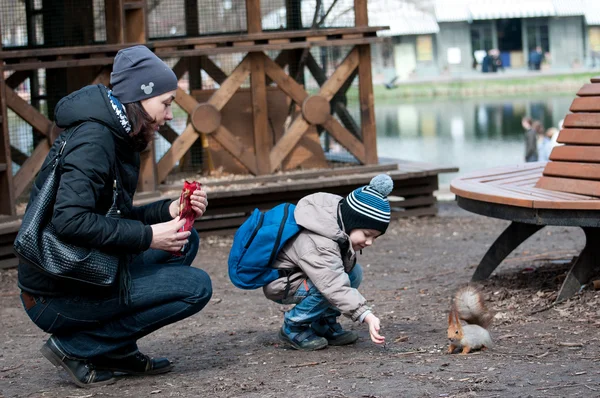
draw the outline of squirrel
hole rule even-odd
[[[495,314],[487,310],[482,293],[477,289],[470,286],[461,288],[457,291],[454,297],[448,319],[448,336],[450,343],[448,350],[448,354],[452,354],[456,349],[462,349],[461,354],[466,354],[474,350],[479,349],[484,350],[492,346],[492,340],[488,329]],[[466,323],[464,326],[461,321]]]

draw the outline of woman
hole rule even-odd
[[[197,313],[208,303],[212,293],[211,281],[204,271],[191,267],[199,246],[198,232],[179,232],[185,221],[178,218],[179,201],[165,200],[139,207],[132,204],[139,174],[140,151],[144,150],[160,126],[172,118],[171,106],[177,87],[177,78],[169,67],[144,46],[135,46],[119,51],[116,55],[111,76],[112,92],[102,85],[88,86],[62,99],[56,106],[55,122],[66,130],[58,137],[32,187],[30,202],[36,197],[51,169],[51,163],[63,141],[67,140],[61,159],[61,178],[51,222],[62,240],[78,245],[96,248],[119,254],[128,259],[121,265],[120,274],[130,276],[113,288],[91,288],[69,280],[51,278],[31,265],[19,264],[19,285],[23,304],[29,316],[36,325],[52,335],[41,349],[43,355],[55,365],[64,368],[77,385],[87,387],[114,382],[114,373],[140,375],[164,373],[172,369],[172,363],[167,358],[152,358],[138,351],[136,340],[162,327]],[[197,217],[202,216],[208,204],[205,191],[197,190],[191,195],[191,203]],[[116,219],[105,216],[113,201],[113,181],[117,178],[117,204],[122,218]]]

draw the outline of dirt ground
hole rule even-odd
[[[447,319],[450,298],[454,291],[468,282],[475,266],[507,222],[465,213],[452,202],[441,202],[438,217],[394,220],[387,233],[358,259],[365,269],[362,291],[381,320],[388,343],[384,348],[370,342],[366,325],[354,324],[344,318],[341,324],[357,331],[361,337],[357,344],[308,353],[291,350],[277,341],[277,332],[282,322],[284,308],[265,299],[260,291],[241,291],[228,281],[226,262],[231,238],[204,236],[195,265],[207,271],[213,280],[214,295],[207,307],[197,315],[162,329],[139,341],[142,351],[153,356],[167,356],[177,365],[172,373],[154,377],[121,377],[115,385],[85,390],[68,383],[38,351],[47,336],[33,325],[20,306],[14,269],[0,272],[0,396],[15,397],[333,397],[600,397],[600,293],[588,287],[572,300],[549,309],[572,258],[583,246],[584,234],[577,229],[557,227],[544,229],[519,248],[498,269],[492,278],[481,285],[492,309],[497,312],[491,331],[495,342],[493,350],[465,355],[445,355]]]

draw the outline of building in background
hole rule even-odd
[[[577,68],[585,63],[585,3],[579,0],[435,0],[435,15],[439,26],[438,43],[439,68],[450,73],[467,71],[475,67],[481,69],[484,53],[497,49],[504,68],[527,68],[536,48],[540,47],[544,56],[542,68],[562,69]]]
[[[371,25],[389,25],[391,30],[378,33],[387,38],[384,43],[373,46],[373,73],[375,83],[398,81],[434,75],[445,75],[454,76],[486,71],[502,70],[518,70],[537,69],[535,58],[542,58],[538,69],[558,71],[575,70],[582,67],[600,67],[600,0],[433,0],[429,2],[420,2],[408,0],[369,0],[369,20]],[[494,68],[484,62],[495,62]],[[539,47],[541,56],[534,53]]]
[[[439,28],[434,16],[432,3],[425,1],[370,0],[368,4],[369,18],[369,24],[375,26],[390,26],[389,30],[379,32],[378,35],[385,37],[385,42],[372,45],[373,78],[375,83],[386,83],[391,84],[395,81],[399,81],[417,77],[427,77],[439,74],[437,54],[435,43]]]
[[[596,0],[584,0],[584,6],[586,25],[587,27],[586,32],[587,36],[586,45],[586,55],[588,58],[588,65],[594,68],[600,67],[600,1]]]

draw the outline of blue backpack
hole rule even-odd
[[[295,205],[288,203],[283,203],[265,212],[255,209],[251,215],[240,227],[235,234],[228,261],[229,278],[235,286],[242,289],[254,289],[264,286],[280,277],[280,273],[271,266],[278,253],[285,243],[300,232],[301,228],[295,221],[294,216]]]

